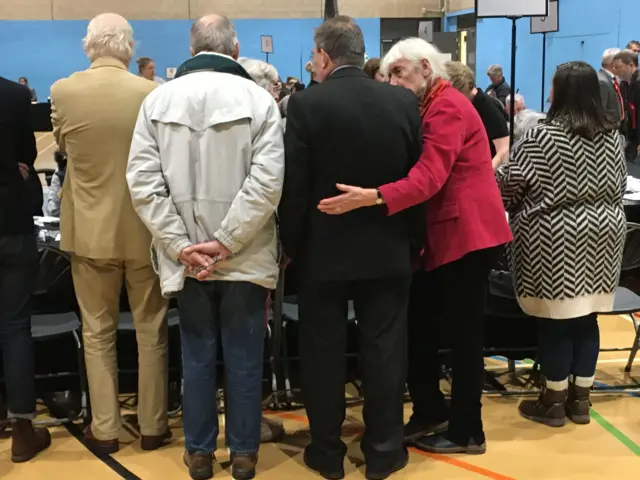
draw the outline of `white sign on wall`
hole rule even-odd
[[[273,53],[273,40],[271,35],[262,35],[261,38],[261,49],[262,53],[269,54]]]
[[[476,0],[475,9],[477,18],[506,17],[529,17],[536,16],[547,17],[547,0]]]
[[[428,42],[433,43],[433,39],[434,27],[433,21],[420,21],[418,31],[418,37]]]
[[[166,68],[166,78],[170,80],[175,78],[177,72],[177,68],[173,67],[168,67],[170,68]]]
[[[559,31],[558,4],[558,0],[549,0],[548,7],[548,15],[545,17],[532,17],[531,20],[531,28],[530,26],[531,33],[550,33]]]

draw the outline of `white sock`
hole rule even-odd
[[[550,390],[557,391],[563,391],[567,389],[568,389],[569,381],[567,377],[566,379],[559,381],[551,381],[547,379],[546,382],[546,388]]]
[[[594,383],[595,375],[594,376],[588,377],[582,377],[576,376],[574,382],[577,387],[586,388],[590,388],[592,387]]]

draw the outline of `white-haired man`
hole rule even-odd
[[[487,71],[487,75],[489,78],[491,83],[484,92],[497,99],[504,105],[506,101],[506,97],[511,94],[511,88],[503,76],[503,70],[500,65],[494,64],[489,67]]]
[[[526,109],[525,99],[521,94],[517,93],[513,97],[515,102],[514,109],[514,115],[517,117],[518,114]],[[512,96],[508,95],[505,100],[505,110],[509,116],[511,111],[511,106]]]
[[[472,104],[448,82],[445,61],[434,46],[419,38],[409,38],[395,44],[383,59],[382,66],[392,85],[400,85],[414,92],[421,102],[422,126],[422,153],[418,162],[404,179],[374,188],[339,185],[344,194],[320,201],[319,210],[329,214],[342,214],[362,207],[383,208],[391,215],[426,201],[426,236],[421,270],[413,276],[409,306],[408,384],[413,403],[413,416],[405,428],[405,439],[432,453],[484,453],[486,446],[481,417],[481,398],[484,381],[483,360],[483,329],[487,278],[499,252],[512,237],[494,174],[488,137],[480,117]],[[452,348],[453,386],[450,408],[439,388],[440,373],[438,324],[445,328],[445,337]],[[464,292],[464,301],[460,301],[460,292]]]
[[[603,103],[606,115],[620,123],[624,119],[623,97],[621,89],[614,66],[614,58],[621,50],[617,48],[611,48],[604,51],[601,61],[601,68],[598,73],[598,78],[600,87],[601,99]]]
[[[121,423],[119,410],[116,342],[122,286],[125,281],[138,341],[139,379],[138,417],[144,450],[157,450],[169,437],[167,410],[167,302],[161,294],[158,278],[153,269],[149,253],[151,235],[135,213],[127,188],[126,170],[131,138],[140,106],[145,97],[156,87],[155,83],[129,73],[128,67],[133,55],[134,40],[132,28],[124,18],[115,14],[102,14],[90,21],[84,43],[85,50],[92,63],[90,68],[55,83],[51,89],[54,135],[60,150],[69,156],[61,203],[61,248],[72,254],[72,271],[75,290],[82,316],[84,345],[93,418],[86,432],[87,439],[95,450],[102,453],[115,453],[119,447],[118,439]]]
[[[127,177],[136,210],[152,233],[154,255],[164,295],[177,295],[180,318],[184,379],[183,420],[186,448],[184,460],[193,479],[211,479],[218,431],[216,368],[218,347],[222,345],[226,375],[226,440],[231,453],[232,476],[238,480],[254,478],[261,433],[262,368],[269,291],[276,286],[278,271],[277,237],[275,212],[280,199],[284,174],[284,152],[280,114],[272,96],[256,84],[238,62],[239,46],[234,26],[226,17],[208,15],[196,21],[191,30],[191,58],[180,66],[175,79],[156,90],[145,100],[138,119],[131,148]]]

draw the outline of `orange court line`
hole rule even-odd
[[[484,476],[493,480],[515,480],[515,479],[498,473],[463,461],[456,458],[444,455],[424,452],[415,448],[409,448],[410,452],[429,458],[475,473]]]
[[[408,449],[413,453],[463,469],[477,474],[493,480],[515,480],[515,479],[466,462],[449,456],[424,452],[414,448]],[[271,415],[284,419],[293,420],[302,423],[308,424],[308,420],[306,416],[295,414],[296,413],[273,411],[270,410],[263,413]]]

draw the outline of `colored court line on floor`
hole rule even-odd
[[[492,471],[482,467],[477,466],[449,456],[424,452],[414,448],[409,448],[411,452],[419,455],[428,458],[457,467],[464,470],[469,471],[493,480],[514,480],[516,479]],[[289,412],[270,411],[266,411],[265,414],[272,415],[284,419],[292,420],[301,423],[308,424],[308,417]]]
[[[70,422],[63,425],[69,433],[89,451],[117,474],[126,480],[143,480],[125,467],[113,457],[111,455],[101,454],[93,450],[86,440],[84,433],[80,427],[76,424]]]
[[[617,428],[609,422],[596,411],[592,407],[591,412],[591,418],[593,419],[609,433],[613,436],[619,441],[633,453],[637,456],[640,456],[640,446],[638,445]]]
[[[443,455],[424,452],[415,448],[408,449],[413,453],[445,463],[477,474],[493,480],[514,480],[516,479],[492,471],[463,461],[456,458]]]
[[[608,421],[591,406],[591,418],[599,424],[603,428],[632,452],[635,456],[640,456],[640,446],[633,441],[620,430]],[[525,359],[520,362],[531,366],[535,361],[528,359]],[[638,393],[630,392],[625,395],[637,397]],[[597,381],[598,385],[607,386],[609,385]],[[492,357],[496,359],[501,359],[497,357]]]

